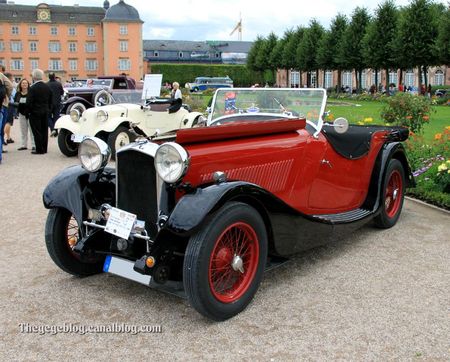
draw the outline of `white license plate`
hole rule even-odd
[[[137,282],[145,285],[149,286],[151,280],[151,276],[141,274],[137,272],[133,269],[134,265],[134,262],[124,259],[109,255],[108,255],[105,260],[103,271]]]
[[[85,136],[84,135],[76,134],[72,134],[71,136],[71,140],[75,143],[80,143],[84,140]]]
[[[121,238],[128,239],[130,235],[132,229],[136,220],[136,215],[114,207],[109,210],[109,216],[105,227],[105,231]]]

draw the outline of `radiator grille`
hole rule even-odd
[[[157,231],[157,198],[156,171],[154,165],[154,158],[148,155],[134,150],[127,150],[118,153],[116,158],[117,176],[117,207],[126,211],[136,214],[138,219],[145,221],[146,229],[151,237],[155,236]]]

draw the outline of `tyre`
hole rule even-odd
[[[263,274],[267,257],[267,235],[264,222],[259,213],[252,207],[246,204],[238,202],[229,202],[216,212],[190,239],[186,250],[183,268],[183,283],[190,304],[201,314],[211,319],[219,321],[231,318],[246,308],[253,298],[260,284]]]
[[[47,249],[50,256],[56,265],[66,272],[76,276],[86,276],[102,272],[104,257],[96,256],[89,258],[83,258],[72,250],[80,237],[79,226],[72,214],[68,210],[61,208],[56,208],[49,211],[45,228],[45,236]]]
[[[66,129],[60,129],[58,133],[58,145],[60,150],[65,156],[70,157],[76,156],[78,152],[78,144],[72,141],[71,136],[72,138],[72,132]]]
[[[386,175],[383,184],[383,193],[381,199],[381,212],[374,219],[376,226],[380,228],[389,228],[395,225],[401,213],[404,200],[405,188],[405,172],[402,163],[396,159],[391,159],[387,167],[385,174]]]
[[[100,90],[94,95],[93,99],[93,103],[96,107],[101,106],[108,105],[112,103],[112,100],[111,95],[108,91],[104,90]]]
[[[66,114],[70,114],[71,110],[75,109],[79,111],[80,115],[80,117],[87,108],[83,103],[79,102],[74,102],[76,103],[72,103],[67,109]]]
[[[127,127],[123,126],[118,126],[113,132],[109,134],[107,142],[111,150],[111,156],[114,161],[115,159],[115,155],[117,150],[126,145],[134,141],[135,137]]]

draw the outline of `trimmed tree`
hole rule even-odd
[[[264,45],[264,38],[258,35],[250,50],[249,51],[247,58],[247,67],[251,70],[259,73],[260,75],[260,79],[262,79],[262,75],[265,69],[260,67],[261,64],[257,61],[258,57],[258,56],[261,52]]]
[[[296,59],[296,53],[298,45],[303,37],[306,29],[302,27],[298,27],[289,38],[283,51],[283,57],[282,55],[283,64],[287,70],[295,69],[300,71],[300,80],[301,78],[301,68],[299,68]]]

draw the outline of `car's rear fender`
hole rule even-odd
[[[78,122],[74,122],[70,117],[70,115],[63,115],[56,121],[55,126],[56,129],[66,129],[73,133],[74,134],[79,134],[80,132],[80,123]]]
[[[44,205],[47,209],[58,208],[65,208],[73,214],[79,225],[87,218],[87,212],[89,207],[95,208],[104,203],[115,205],[114,195],[115,185],[115,169],[108,167],[97,173],[89,173],[80,166],[78,165],[66,168],[53,178],[46,187],[43,193],[43,201]]]
[[[198,112],[190,112],[184,117],[180,125],[180,128],[191,128],[194,126],[194,122],[198,122],[199,117],[203,115],[202,114]]]

